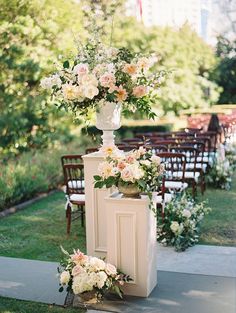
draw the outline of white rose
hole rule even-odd
[[[68,100],[72,100],[76,98],[77,96],[77,86],[70,84],[66,84],[62,85],[62,90],[64,98]]]
[[[97,273],[97,287],[100,289],[104,286],[107,279],[108,278],[106,273],[103,271],[101,271]]]
[[[144,175],[144,171],[137,165],[136,164],[132,164],[131,166],[133,171],[133,175],[136,180],[137,180],[141,179]]]
[[[63,285],[65,285],[69,283],[71,277],[69,271],[63,271],[60,276],[60,283]]]
[[[45,77],[47,78],[42,79],[40,84],[42,88],[46,89],[50,89],[54,86],[56,86],[60,88],[61,87],[61,83],[62,83],[59,75],[57,74],[56,74],[49,77]]]
[[[89,261],[89,263],[90,267],[96,270],[105,270],[105,265],[106,265],[104,261],[100,259],[95,257],[91,257]]]
[[[97,94],[98,96],[99,90],[96,86],[92,85],[88,85],[90,86],[85,86],[87,87],[83,88],[83,93],[84,97],[91,99],[93,99]]]
[[[114,176],[115,174],[113,164],[112,164],[108,162],[103,162],[99,164],[98,169],[99,174],[104,178],[102,179],[105,179],[109,177],[110,176]]]
[[[134,177],[132,169],[130,166],[126,166],[121,172],[121,179],[124,181],[128,182],[132,182],[134,181]]]
[[[170,226],[170,230],[171,228],[172,232],[177,233],[179,232],[180,226],[178,222],[174,221],[173,221]]]
[[[150,166],[151,164],[152,163],[148,160],[141,160],[140,163],[146,166]]]
[[[185,209],[184,209],[182,213],[183,216],[187,218],[190,218],[191,216],[191,212],[189,210]]]
[[[152,155],[151,160],[151,161],[157,165],[160,165],[161,161],[161,158],[155,155]]]
[[[91,74],[86,74],[82,76],[81,79],[81,84],[84,86],[89,85],[93,85],[91,86],[97,87],[98,85],[98,81],[95,75]]]
[[[78,64],[74,67],[73,72],[73,73],[79,75],[77,76],[82,76],[88,73],[89,72],[89,68],[87,63],[83,64],[84,63],[79,63],[81,64]]]

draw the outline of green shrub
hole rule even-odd
[[[24,153],[19,157],[17,159],[11,160],[6,164],[0,163],[1,172],[0,173],[0,211],[20,202],[31,198],[40,193],[49,191],[56,188],[63,183],[63,176],[60,159],[63,154],[83,154],[86,147],[93,144],[86,138],[81,138],[74,143],[66,146],[58,146],[53,148]]]

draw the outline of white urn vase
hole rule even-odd
[[[102,145],[101,149],[108,146],[115,146],[115,144],[114,140],[115,136],[112,131],[119,129],[121,125],[121,104],[119,103],[104,101],[99,106],[96,113],[96,126],[98,129],[103,131],[102,140]]]

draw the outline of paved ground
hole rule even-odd
[[[125,303],[119,301],[115,306],[105,307],[97,307],[102,310],[106,309],[115,312],[134,313],[132,312],[181,313],[236,313],[236,247],[225,247],[203,246],[199,245],[189,249],[185,252],[177,253],[171,248],[165,248],[158,245],[157,249],[158,255],[158,285],[149,298],[145,299],[131,297],[127,298]],[[58,288],[58,279],[56,273],[57,264],[53,262],[34,261],[28,260],[0,257],[0,295],[3,296],[26,300],[30,300],[47,303],[64,304],[65,294],[57,292]]]

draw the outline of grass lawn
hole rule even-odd
[[[0,313],[64,313],[85,313],[85,310],[78,309],[67,308],[56,306],[38,303],[34,302],[18,300],[14,299],[0,297]]]
[[[78,248],[85,252],[86,241],[85,236],[85,229],[80,226],[80,218],[72,222],[71,234],[67,239],[66,232],[66,222],[64,206],[65,206],[65,198],[63,192],[57,192],[43,199],[38,202],[33,204],[25,209],[7,217],[0,219],[0,255],[19,258],[33,259],[49,261],[60,261],[62,254],[60,247],[61,245],[70,252],[74,248]]]
[[[63,192],[57,192],[22,210],[5,218],[0,219],[0,255],[4,256],[51,261],[59,261],[62,255],[60,248],[61,245],[70,252],[74,248],[79,248],[85,252],[86,246],[85,229],[80,226],[80,220],[72,221],[71,235],[67,238],[66,233],[66,223],[64,206],[65,200]],[[200,244],[232,245],[236,245],[236,172],[233,179],[232,189],[229,191],[213,189],[208,188],[204,197],[199,196],[199,200],[208,200],[208,205],[212,208],[212,212],[203,220]]]
[[[208,198],[208,203],[212,210],[209,214],[204,220],[201,229],[200,244],[227,245],[236,246],[236,171],[233,177],[232,185],[232,189],[229,191],[214,189],[207,188],[206,192],[204,197],[199,197],[199,200],[207,200]]]

